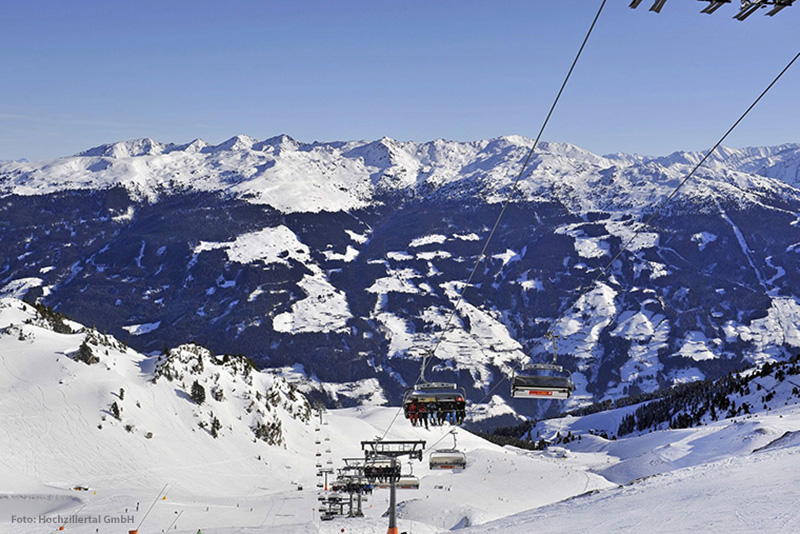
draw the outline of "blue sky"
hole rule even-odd
[[[600,2],[593,0],[418,0],[149,1],[136,2],[30,0],[6,3],[0,25],[0,159],[46,159],[69,155],[99,144],[140,137],[181,144],[199,137],[216,144],[238,133],[262,139],[284,133],[306,142],[390,137],[401,140],[476,140],[512,134],[535,136]],[[800,4],[769,18],[758,12],[743,23],[733,20],[734,3],[711,16],[698,13],[706,3],[689,0],[669,0],[660,15],[648,12],[649,0],[633,11],[626,0],[610,0],[544,136],[544,140],[570,142],[596,153],[626,152],[656,155],[709,148],[800,48]],[[800,65],[796,65],[725,144],[733,147],[800,142]]]

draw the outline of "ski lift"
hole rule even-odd
[[[326,463],[329,465],[332,465],[333,463],[334,462],[330,459],[328,459]]]
[[[575,388],[571,373],[557,364],[556,339],[559,337],[549,332],[544,336],[551,340],[553,349],[553,364],[532,364],[525,366],[519,371],[515,371],[511,381],[511,396],[515,398],[544,399],[566,399],[570,397]]]
[[[455,449],[438,449],[430,453],[429,462],[429,469],[464,469],[466,465],[466,454]]]
[[[316,466],[318,468],[322,468],[322,463],[319,461],[317,461]],[[319,474],[320,477],[321,475],[321,473],[317,473]]]
[[[402,475],[397,479],[396,486],[397,489],[419,489],[420,483],[419,478],[411,473],[406,475]]]
[[[437,449],[430,453],[429,460],[429,469],[464,469],[466,466],[466,454],[457,449],[456,434],[455,429],[451,429],[450,433],[453,437],[454,441],[453,448],[447,449]]]
[[[436,402],[447,401],[459,403],[465,403],[465,389],[458,387],[456,383],[442,382],[426,382],[407,389],[404,395],[404,406],[408,404],[412,401],[423,402]]]
[[[331,450],[329,446],[327,449],[326,447],[325,453],[326,453],[330,454],[331,452]]]
[[[420,483],[419,478],[413,474],[413,462],[409,461],[409,472],[406,474],[401,473],[396,482],[396,488],[401,489],[419,489]]]
[[[375,488],[389,488],[391,484],[391,477],[400,477],[400,466],[399,462],[394,464],[394,469],[397,471],[392,472],[392,462],[391,458],[384,456],[378,456],[372,458],[365,463],[364,475],[368,482],[372,484]]]
[[[330,437],[329,436],[325,436],[324,440],[326,441],[330,441]]]
[[[322,442],[318,439],[316,439],[315,442],[316,445],[320,445],[321,443]]]
[[[524,367],[521,371],[514,373],[511,384],[511,396],[517,398],[548,399],[566,399],[570,397],[575,388],[570,372],[558,365],[550,364],[533,364]],[[560,373],[560,375],[554,375],[542,374],[543,371]]]
[[[466,406],[466,394],[464,388],[459,387],[456,383],[448,382],[428,382],[425,377],[425,368],[432,353],[428,352],[423,358],[419,382],[412,387],[406,389],[403,396],[403,406],[404,414],[407,419],[412,419],[409,407],[413,403],[426,405],[434,402],[441,406],[448,406],[448,410],[458,414],[456,418],[461,420]]]
[[[319,451],[316,451],[315,456],[317,457],[321,457],[322,455],[323,454]]]

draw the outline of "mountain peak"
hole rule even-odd
[[[176,147],[176,150],[180,150],[189,153],[197,153],[202,151],[206,148],[210,146],[207,142],[200,138],[197,138],[187,144]]]
[[[215,150],[227,150],[231,151],[246,150],[250,150],[256,144],[257,140],[249,136],[239,134],[219,144],[212,147]]]
[[[253,150],[264,151],[274,151],[278,154],[284,151],[296,151],[302,143],[286,134],[282,134],[269,138],[253,145]]]
[[[123,158],[158,155],[163,153],[167,146],[150,138],[139,138],[110,144],[106,144],[95,147],[79,153],[76,156],[91,157],[100,157]]]

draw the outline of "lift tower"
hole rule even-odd
[[[408,456],[412,459],[422,460],[423,451],[425,447],[425,441],[389,441],[375,440],[375,441],[361,441],[362,449],[365,454],[365,466],[374,463],[376,459],[385,458],[390,460],[390,468],[387,474],[390,482],[390,507],[389,525],[387,534],[398,534],[396,519],[396,485],[400,470],[397,458],[404,456]],[[368,478],[373,475],[369,469],[365,469],[365,474]]]

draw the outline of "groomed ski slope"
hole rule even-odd
[[[751,532],[794,533],[800,531],[800,515],[797,508],[800,497],[797,468],[800,458],[796,444],[790,447],[764,451],[683,469],[615,488],[582,496],[465,530],[465,534],[487,533],[506,534],[534,531],[552,533],[672,533],[676,532],[747,533]]]
[[[28,534],[57,531],[60,521],[42,522],[38,517],[95,517],[102,523],[78,524],[61,521],[68,533],[125,532],[142,524],[140,533],[161,532],[220,534],[261,533],[378,533],[386,531],[388,490],[377,489],[364,505],[365,518],[319,521],[316,461],[333,468],[342,466],[341,458],[362,456],[361,441],[380,437],[397,417],[385,439],[424,439],[430,449],[452,447],[448,427],[427,430],[412,427],[390,406],[326,411],[322,423],[293,418],[279,406],[286,446],[258,442],[238,418],[245,413],[239,403],[247,385],[232,376],[225,385],[225,402],[209,400],[199,409],[175,381],[153,380],[154,357],[112,348],[91,367],[70,358],[82,341],[82,334],[60,334],[24,321],[31,316],[19,302],[4,298],[0,312],[0,482],[0,533]],[[428,454],[412,468],[421,481],[421,489],[398,491],[400,531],[422,534],[460,530],[471,533],[566,532],[798,532],[800,411],[795,403],[768,412],[716,422],[694,429],[655,432],[611,441],[588,435],[566,447],[552,446],[542,453],[499,447],[458,429],[458,447],[467,452],[469,466],[462,472],[430,471],[427,467]],[[579,429],[612,427],[629,408],[620,411],[549,421],[541,427],[545,437]],[[212,408],[223,424],[218,439],[196,425]],[[108,415],[109,402],[124,387],[122,421],[115,422]],[[12,515],[34,517],[31,524],[11,523]],[[219,369],[207,363],[200,380]],[[112,524],[103,521],[130,517],[133,522]],[[124,429],[125,421],[136,422],[133,433]],[[144,428],[153,431],[152,438],[143,437]],[[155,499],[163,488],[166,499]]]

